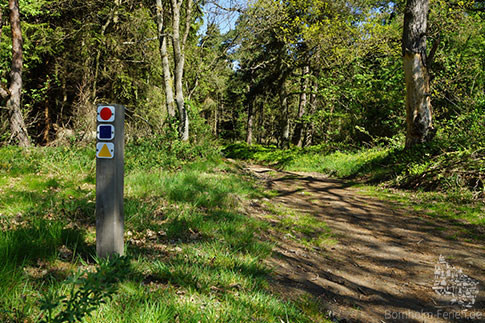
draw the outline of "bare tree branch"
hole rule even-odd
[[[438,35],[436,39],[434,41],[432,47],[428,56],[426,60],[426,66],[430,67],[432,63],[437,49],[440,43],[440,35],[438,32]]]
[[[217,8],[227,12],[235,12],[244,13],[245,10],[241,7],[236,6],[232,7],[225,7],[219,4],[218,1],[210,1],[209,3],[213,5]]]
[[[268,64],[276,60],[277,58],[278,57],[274,57],[269,60],[265,61],[264,61],[254,66],[249,66],[245,68],[241,68],[241,70],[256,70],[260,68],[264,67]]]

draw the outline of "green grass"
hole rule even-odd
[[[298,242],[307,247],[317,247],[319,248],[324,246],[333,245],[337,243],[336,237],[331,231],[327,224],[315,215],[299,212],[287,207],[270,203],[271,202],[263,202],[264,206],[267,212],[263,215],[267,218],[272,220],[272,228],[278,232],[280,236],[284,236]]]
[[[383,149],[372,149],[368,150],[365,150],[358,153],[347,153],[338,151],[328,155],[312,154],[304,155],[291,161],[285,168],[289,170],[299,171],[318,172],[333,175],[342,178],[346,178],[361,172],[365,172],[369,167],[370,163],[381,159],[387,155],[387,151]]]
[[[255,145],[250,147],[245,144],[233,144],[225,147],[223,151],[227,157],[242,159],[247,159],[265,163],[287,170],[294,171],[303,171],[324,173],[343,178],[353,177],[374,170],[376,164],[383,160],[389,153],[389,149],[379,148],[365,149],[351,152],[339,151],[330,151],[327,149],[316,146],[305,149],[294,148],[285,150],[281,150],[274,147],[266,147]]]
[[[310,299],[291,301],[284,296],[271,293],[268,281],[272,271],[263,262],[270,255],[273,245],[256,239],[260,232],[270,227],[266,221],[247,216],[243,211],[244,200],[266,196],[249,177],[244,177],[233,167],[222,162],[215,148],[212,154],[199,154],[196,148],[172,147],[172,152],[162,151],[158,162],[141,160],[140,152],[153,146],[149,144],[144,146],[127,145],[127,152],[125,182],[125,230],[126,252],[131,262],[127,274],[105,286],[116,286],[113,291],[103,296],[103,302],[95,304],[90,316],[84,316],[84,322],[246,322],[250,320],[258,322],[304,322],[325,321],[318,304]],[[49,295],[69,295],[70,291],[94,288],[89,281],[66,279],[85,270],[92,272],[96,268],[95,249],[95,161],[93,148],[43,148],[21,149],[13,147],[3,147],[0,151],[0,322],[37,322],[48,313],[40,311],[39,301]],[[316,224],[309,219],[296,220],[303,230]],[[53,308],[53,313],[59,313],[63,305]],[[164,156],[176,153],[176,159]],[[157,154],[149,150],[150,157]],[[175,160],[180,157],[180,166]]]

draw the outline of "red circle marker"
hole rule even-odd
[[[109,108],[106,107],[101,109],[100,114],[101,119],[105,120],[109,120],[111,118],[112,114],[112,112],[110,108]]]

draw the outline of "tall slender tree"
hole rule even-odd
[[[165,98],[168,116],[172,119],[175,118],[175,104],[173,92],[173,80],[172,75],[170,69],[169,56],[167,46],[167,38],[168,38],[166,22],[164,20],[164,9],[163,5],[162,0],[156,0],[156,4],[155,7],[157,27],[159,43],[159,48],[162,64],[163,78],[164,82],[165,94]]]
[[[253,131],[254,115],[254,111],[253,104],[254,106],[254,101],[251,97],[247,102],[248,110],[247,130],[246,142],[248,145],[252,145],[253,137]],[[248,94],[250,90],[250,87],[248,84]]]
[[[183,76],[185,60],[185,49],[192,19],[192,12],[193,0],[185,0],[185,16],[182,19],[182,6],[184,0],[171,0],[172,20],[172,40],[174,56],[174,72],[175,94],[175,100],[179,113],[179,136],[182,141],[188,141],[189,137],[189,123],[187,107],[184,102],[183,83]],[[182,34],[182,25],[185,21],[185,28]]]
[[[282,79],[279,92],[279,102],[281,109],[281,126],[280,148],[289,148],[290,142],[290,114],[288,100],[288,92],[286,86],[286,77]]]
[[[294,133],[293,139],[293,143],[298,147],[302,147],[303,143],[304,127],[303,121],[302,119],[306,112],[307,98],[308,84],[309,66],[305,65],[302,72],[301,87],[301,91],[299,101],[297,118]]]
[[[430,141],[433,137],[435,133],[432,123],[432,110],[430,94],[429,73],[429,61],[426,54],[426,45],[427,19],[429,8],[429,0],[408,0],[405,10],[404,17],[404,24],[402,40],[402,49],[404,70],[406,86],[406,104],[407,122],[406,147],[411,147],[416,144]]]
[[[9,0],[10,20],[12,39],[12,62],[10,76],[10,85],[7,91],[0,86],[0,95],[2,98],[8,100],[6,106],[9,111],[11,135],[17,141],[19,146],[24,147],[30,146],[30,141],[27,130],[21,110],[22,75],[23,61],[22,42],[23,44],[22,33],[20,23],[20,19],[19,4],[18,0]],[[0,27],[2,24],[2,20],[1,7],[0,10]]]

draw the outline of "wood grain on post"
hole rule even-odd
[[[113,140],[107,141],[114,144],[114,155],[112,159],[102,158],[97,158],[96,163],[96,249],[98,257],[105,258],[115,254],[124,255],[124,209],[123,204],[124,182],[124,122],[125,112],[124,106],[117,104],[106,104],[105,106],[110,106],[115,107],[115,120],[109,124],[115,125],[115,135]],[[98,122],[98,125],[105,122]]]

